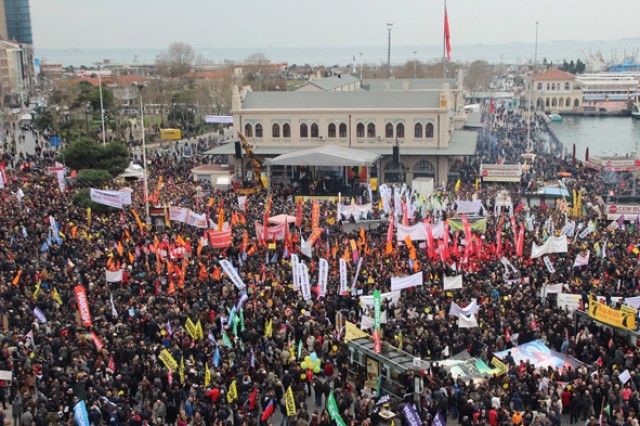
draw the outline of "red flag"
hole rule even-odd
[[[167,382],[170,388],[172,386],[173,380],[173,373],[171,369],[168,370]]]
[[[297,227],[301,227],[302,225],[303,213],[303,209],[302,198],[298,198],[297,202],[296,213],[296,217],[295,226]]]
[[[249,396],[248,400],[249,402],[249,409],[252,410],[255,408],[257,397],[258,392],[258,388],[255,388]]]
[[[387,242],[386,247],[385,254],[391,254],[393,250],[392,248],[393,234],[394,227],[393,222],[393,215],[390,215],[389,220],[389,224],[387,236]]]
[[[261,421],[265,422],[273,413],[274,411],[274,407],[273,400],[270,400],[269,404],[268,404],[263,413],[261,417]]]
[[[86,292],[83,286],[79,285],[74,288],[76,296],[77,308],[81,319],[84,326],[91,327],[92,325],[91,315]]]
[[[450,62],[451,58],[451,51],[450,36],[450,32],[447,9],[445,5],[444,26],[444,31],[445,43],[447,58]]]
[[[312,206],[312,229],[316,229],[319,228],[320,208],[319,202],[316,200],[314,200]]]
[[[381,353],[381,345],[380,336],[378,328],[377,327],[374,331],[373,335],[374,341],[374,352],[378,354]]]
[[[405,202],[402,202],[401,205],[402,212],[403,218],[403,224],[404,226],[408,226],[409,224],[408,211],[407,206]]]
[[[509,327],[505,327],[505,338],[506,342],[510,343],[510,336]]]
[[[518,257],[522,257],[523,253],[524,241],[524,225],[520,223],[520,228],[518,236],[516,249],[516,253]]]
[[[106,369],[105,370],[110,373],[113,374],[115,373],[115,364],[113,356],[111,355],[109,359],[108,365]]]

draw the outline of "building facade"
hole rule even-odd
[[[555,69],[550,69],[542,73],[533,75],[532,97],[535,99],[536,109],[553,112],[558,112],[569,111],[579,108],[582,104],[582,92],[576,83],[576,78],[573,74]]]
[[[254,148],[255,155],[262,158],[272,157],[289,152],[329,144],[382,154],[376,169],[369,172],[381,182],[410,182],[415,177],[433,177],[438,182],[447,180],[454,160],[475,154],[477,131],[463,130],[464,120],[463,80],[461,74],[454,88],[446,81],[425,80],[422,85],[415,79],[410,82],[394,81],[363,81],[362,86],[369,89],[346,90],[304,90],[292,92],[255,92],[234,88],[232,103],[234,128],[240,131]],[[273,180],[286,180],[293,178],[293,170],[284,169],[272,169]],[[233,143],[208,151],[212,155],[233,155]],[[392,155],[394,142],[399,146],[400,164],[395,163]],[[244,164],[244,170],[251,170],[251,164]]]
[[[0,100],[2,104],[14,107],[26,102],[33,87],[34,82],[33,67],[33,51],[31,45],[22,44],[0,40]]]
[[[29,0],[3,0],[4,6],[4,11],[7,33],[6,39],[26,44],[33,44],[31,21],[30,13]]]

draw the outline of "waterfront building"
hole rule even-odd
[[[0,34],[3,39],[31,45],[33,43],[30,12],[29,0],[0,0],[0,10],[1,8],[0,18],[5,18],[0,25],[0,31],[5,31]]]
[[[28,94],[33,87],[34,78],[33,71],[33,50],[31,45],[23,44],[0,40],[0,100],[5,104],[12,106],[16,106],[23,102],[28,98]]]
[[[252,146],[257,157],[263,159],[294,151],[328,145],[352,148],[382,155],[375,168],[369,170],[370,176],[377,177],[379,182],[410,182],[415,177],[432,177],[438,182],[446,181],[464,156],[471,156],[476,152],[477,130],[465,128],[463,77],[461,72],[456,79],[363,80],[358,90],[333,90],[341,77],[332,77],[331,81],[304,86],[302,90],[290,92],[254,92],[247,88],[233,90],[232,109],[234,128],[240,130]],[[227,144],[208,151],[209,155],[228,155],[230,162],[239,165],[239,160],[234,157],[234,144]],[[289,166],[271,169],[273,181],[286,181],[293,178],[295,171]],[[394,162],[392,153],[395,142],[399,146],[400,164]],[[245,158],[244,170],[251,170],[251,164]]]
[[[576,78],[573,74],[555,69],[550,69],[542,73],[536,74],[533,77],[532,97],[535,101],[536,109],[554,112],[559,112],[570,111],[579,108],[582,104],[582,92],[576,82]]]

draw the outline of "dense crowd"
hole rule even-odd
[[[73,186],[62,194],[54,177],[19,162],[7,172],[0,217],[0,295],[1,331],[0,369],[13,372],[13,380],[0,391],[4,416],[19,425],[74,424],[73,407],[83,399],[93,425],[267,425],[277,418],[290,425],[333,425],[326,405],[332,396],[346,425],[385,424],[375,403],[382,395],[367,386],[364,367],[351,363],[342,319],[359,325],[365,310],[356,295],[390,291],[390,279],[422,271],[424,285],[404,290],[397,303],[383,301],[382,340],[432,364],[427,369],[403,373],[396,381],[410,388],[414,375],[420,375],[424,390],[417,397],[409,390],[386,405],[401,425],[404,405],[412,402],[424,425],[432,425],[437,415],[462,425],[559,425],[566,414],[572,424],[637,425],[640,411],[640,352],[621,334],[591,322],[576,323],[576,317],[540,291],[545,285],[563,283],[567,292],[580,295],[584,310],[592,292],[608,301],[615,296],[638,296],[638,257],[627,249],[638,241],[638,231],[632,221],[614,230],[599,212],[597,198],[602,192],[630,186],[625,179],[608,185],[594,172],[558,155],[559,147],[546,137],[544,122],[533,119],[532,144],[527,141],[526,122],[518,114],[500,109],[487,117],[478,155],[490,162],[521,163],[521,155],[531,148],[538,154],[521,185],[506,187],[476,181],[477,159],[468,159],[459,165],[467,180],[441,189],[430,200],[408,193],[405,199],[418,205],[408,223],[458,217],[456,200],[482,199],[487,212],[485,233],[473,233],[478,245],[472,259],[462,260],[462,250],[452,250],[448,257],[394,242],[392,251],[387,250],[387,225],[367,232],[342,230],[335,203],[322,202],[320,220],[323,231],[309,259],[300,253],[300,244],[311,232],[312,204],[304,203],[301,227],[294,227],[274,246],[256,234],[254,223],[264,221],[266,204],[272,204],[270,215],[297,213],[291,187],[276,185],[269,200],[264,192],[248,196],[246,209],[240,210],[234,191],[204,194],[194,184],[189,171],[201,160],[163,151],[150,156],[150,184],[159,206],[187,207],[217,223],[222,212],[233,228],[230,247],[218,249],[202,243],[203,230],[174,220],[166,228],[150,229],[140,225],[134,213],[144,216],[142,183],[127,183],[133,190],[133,205],[124,209],[86,209],[72,203]],[[545,368],[504,358],[508,369],[471,382],[453,376],[437,362],[464,351],[490,364],[494,353],[537,339],[553,349],[582,362],[579,368]],[[505,189],[518,201],[532,180],[556,177],[560,170],[571,174],[566,187],[581,192],[584,208],[576,215],[562,202],[533,207],[518,202],[511,211],[517,225],[526,224],[523,256],[517,256],[517,228],[511,226],[509,212],[493,215],[496,194]],[[588,235],[571,237],[567,254],[551,254],[552,273],[541,259],[530,259],[532,242],[541,245],[549,235],[558,235],[569,219],[581,229],[593,226]],[[309,266],[314,297],[307,302],[293,286],[291,257],[296,252]],[[452,301],[464,308],[476,298],[478,327],[463,329],[449,312]],[[349,283],[356,272],[355,252],[363,259],[353,293],[339,295],[339,259],[348,259]],[[77,308],[75,287],[85,287],[93,323],[84,325]],[[328,294],[318,298],[317,277],[320,257],[329,261]],[[224,258],[232,262],[247,290],[240,290],[221,269]],[[464,288],[445,292],[442,279],[463,271]],[[587,266],[572,267],[577,253],[592,252]],[[297,413],[287,417],[286,394],[291,387]],[[462,246],[463,233],[450,232],[449,246]],[[123,272],[122,281],[106,282],[106,270]],[[374,194],[373,216],[388,219]],[[164,354],[168,352],[178,366],[170,370]],[[32,161],[44,167],[49,160],[40,155]],[[627,369],[631,378],[624,383],[618,377]],[[510,270],[499,260],[504,257],[513,265]],[[200,325],[192,334],[187,322]]]

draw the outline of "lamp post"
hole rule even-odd
[[[360,78],[361,82],[363,78],[363,61],[362,63],[363,52],[358,52],[360,59]]]
[[[143,162],[144,176],[143,180],[144,184],[144,191],[145,213],[145,218],[147,226],[151,227],[151,221],[149,212],[148,193],[148,182],[147,171],[146,150],[145,133],[144,118],[144,109],[142,93],[145,86],[145,84],[140,83],[133,85],[138,88],[140,92],[140,113],[141,119],[142,141],[142,152]]]
[[[102,91],[102,85],[100,69],[102,63],[97,63],[95,64],[98,68],[99,87],[100,109],[101,117],[102,139],[103,145],[106,144],[106,132],[104,118],[103,96]]]
[[[390,58],[391,52],[391,32],[393,27],[393,23],[387,23],[388,35],[388,52],[387,57],[388,75],[388,79],[391,79],[391,56]]]
[[[417,55],[418,51],[415,50],[411,52],[414,54],[414,78],[417,78]]]

